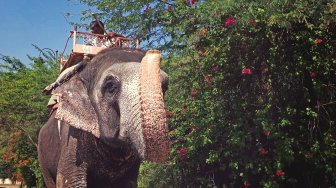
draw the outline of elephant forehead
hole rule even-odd
[[[96,99],[98,99],[99,92],[99,88],[101,88],[104,83],[105,79],[109,76],[113,76],[121,82],[122,86],[122,88],[134,88],[135,82],[137,83],[138,81],[138,74],[139,68],[140,63],[136,62],[128,62],[126,63],[116,63],[112,65],[108,68],[104,70],[101,72],[95,85],[95,90],[93,93]]]
[[[102,74],[114,74],[122,78],[123,79],[128,79],[129,76],[136,74],[138,74],[140,66],[140,63],[138,62],[129,62],[125,63],[116,63],[114,64],[103,72],[105,73]]]

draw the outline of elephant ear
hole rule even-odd
[[[77,75],[65,83],[55,89],[52,93],[57,96],[59,96],[59,105],[55,118],[65,122],[74,127],[91,133],[99,138],[100,134],[99,130],[98,117],[92,105],[89,97],[88,92],[82,80]]]

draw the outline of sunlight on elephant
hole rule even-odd
[[[163,100],[163,94],[168,86],[168,75],[159,69],[161,57],[160,51],[150,50],[146,54],[142,51],[134,49],[106,49],[93,58],[84,68],[54,90],[53,94],[60,97],[59,109],[51,115],[49,120],[42,128],[39,135],[38,150],[39,160],[47,187],[137,187],[137,179],[140,162],[146,160],[157,162],[162,162],[166,160],[170,151],[170,144]],[[58,130],[58,120],[60,120],[60,130]]]

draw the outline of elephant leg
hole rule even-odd
[[[46,185],[47,188],[56,188],[55,177],[56,176],[52,176],[52,173],[50,171],[49,166],[50,168],[50,163],[45,162],[48,161],[45,157],[43,152],[41,152],[41,148],[42,143],[39,143],[39,149],[38,147],[39,153],[38,157],[40,165],[43,175],[44,181]]]
[[[70,132],[70,135],[64,142],[57,170],[56,187],[59,188],[64,188],[77,187],[75,188],[87,187],[87,163],[84,162],[79,159],[81,158],[77,155],[78,153],[78,144],[77,139],[73,137]],[[71,133],[71,127],[70,129],[69,133],[70,131]]]
[[[86,174],[86,168],[81,165],[82,166],[69,165],[69,166],[65,168],[61,168],[59,173],[57,174],[56,187],[59,188],[70,188],[74,187],[79,188],[85,188],[87,187]]]
[[[137,188],[137,180],[139,171],[140,163],[141,162],[138,162],[134,164],[131,169],[129,169],[127,173],[123,177],[116,181],[114,185],[111,187],[115,187],[132,188]]]
[[[43,174],[44,181],[45,183],[47,188],[56,188],[55,180],[53,179],[51,175],[48,171],[49,170],[47,170],[43,167],[41,167]]]

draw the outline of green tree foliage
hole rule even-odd
[[[140,38],[150,47],[163,49],[166,55],[165,68],[171,79],[170,89],[166,96],[170,119],[171,137],[173,141],[173,148],[169,165],[156,167],[149,164],[143,165],[141,172],[149,176],[147,180],[140,176],[141,186],[151,185],[161,177],[166,180],[166,187],[193,187],[220,186],[225,185],[231,187],[282,187],[286,186],[303,187],[324,187],[335,186],[336,168],[335,160],[336,150],[335,103],[336,35],[336,4],[333,0],[275,1],[209,0],[205,1],[189,0],[134,1],[116,0],[112,2],[105,0],[82,0],[81,2],[96,8],[109,29]],[[83,15],[84,20],[90,15]]]
[[[43,180],[37,158],[37,138],[39,129],[47,119],[48,115],[46,105],[48,101],[48,96],[44,96],[41,92],[44,87],[53,81],[56,77],[59,69],[55,61],[51,61],[48,55],[43,53],[41,58],[30,58],[33,62],[29,67],[22,63],[18,60],[7,56],[1,55],[0,70],[0,155],[0,178],[9,178],[19,180],[24,180],[29,187],[34,186],[43,187]]]

